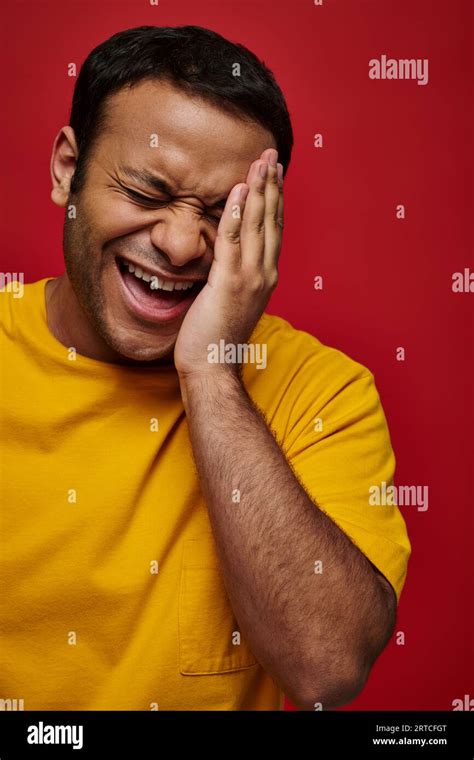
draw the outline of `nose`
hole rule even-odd
[[[151,236],[152,243],[165,254],[173,266],[181,267],[193,260],[204,256],[209,246],[208,241],[204,233],[201,215],[196,209],[180,208],[172,209],[168,207],[162,217],[157,221],[152,229]]]

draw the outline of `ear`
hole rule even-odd
[[[50,165],[50,169],[52,181],[51,199],[57,205],[64,208],[66,206],[70,191],[70,186],[72,177],[75,171],[78,153],[76,140],[73,129],[69,126],[64,126],[59,132],[54,142],[53,147]]]

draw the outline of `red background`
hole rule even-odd
[[[53,138],[67,122],[75,79],[67,76],[68,63],[80,65],[90,50],[115,32],[141,24],[206,26],[250,48],[273,70],[287,98],[295,133],[295,149],[286,182],[285,227],[280,283],[268,309],[360,361],[375,373],[397,454],[397,484],[429,486],[429,510],[420,513],[414,506],[403,507],[414,551],[395,629],[405,633],[404,647],[392,640],[374,667],[367,688],[347,709],[452,709],[452,700],[474,692],[472,652],[472,554],[473,550],[472,455],[472,330],[468,310],[474,296],[451,291],[452,274],[472,264],[472,1],[464,0],[324,0],[320,8],[310,0],[231,0],[169,1],[151,7],[148,0],[42,0],[5,2],[2,65],[4,118],[1,271],[24,272],[26,282],[62,272],[62,212],[50,202],[49,162]],[[415,81],[375,81],[368,79],[368,60],[383,55],[395,58],[429,58],[429,84],[420,87]],[[395,219],[396,204],[406,205],[406,220]],[[313,290],[314,275],[324,276],[324,290]],[[323,133],[324,148],[313,148],[314,133]],[[406,361],[395,361],[396,347],[405,347]]]

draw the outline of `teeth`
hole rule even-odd
[[[137,278],[142,280],[150,284],[150,289],[153,290],[162,289],[166,291],[179,290],[188,290],[193,286],[193,282],[173,281],[160,279],[160,278],[145,271],[140,267],[127,262],[124,262],[130,273],[134,274]]]

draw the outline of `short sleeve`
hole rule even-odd
[[[386,578],[394,588],[398,602],[405,582],[411,547],[404,519],[397,505],[373,505],[373,488],[393,485],[395,458],[385,415],[373,375],[363,366],[334,350],[333,371],[328,371],[326,383],[322,392],[320,373],[312,372],[311,363],[293,380],[300,386],[283,441],[283,450],[298,479],[317,506],[329,516]],[[319,382],[314,379],[319,373]]]

